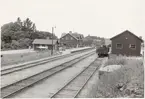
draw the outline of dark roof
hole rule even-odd
[[[83,35],[82,34],[74,33],[69,34],[77,38],[78,39],[82,39],[83,37]]]
[[[84,41],[87,40],[95,40],[99,41],[103,40],[103,38],[95,36],[89,36],[91,35],[87,36],[83,39]]]
[[[79,40],[79,39],[83,39],[83,35],[82,34],[74,33],[68,33],[64,35],[61,37],[61,38],[69,34],[70,35],[76,39]]]
[[[41,44],[52,45],[52,40],[48,39],[35,39],[32,44]],[[53,40],[53,45],[56,44],[57,40]]]
[[[125,32],[129,33],[137,38],[142,42],[143,42],[143,40],[128,30],[125,30],[125,31],[109,39],[111,40],[117,37],[118,37],[124,33],[127,33]]]
[[[83,39],[100,39],[96,36],[87,36]]]

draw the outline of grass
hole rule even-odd
[[[127,62],[128,61],[124,58],[118,57],[120,58],[110,59],[106,62],[104,66],[113,65],[125,65]]]
[[[1,57],[1,66],[4,66],[16,64],[26,62],[35,60],[48,57],[48,55],[49,57],[51,53],[49,52],[51,51],[40,51],[36,52],[32,52],[26,53],[12,54],[3,55],[3,57]]]
[[[109,73],[105,73],[101,75],[99,80],[95,87],[95,90],[92,91],[96,93],[94,97],[95,98],[111,98],[124,97],[139,98],[143,98],[144,96],[144,67],[143,60],[130,59],[126,59],[125,57],[114,59],[109,59],[105,64],[105,66],[109,65],[120,64],[123,66],[119,69],[115,71]]]

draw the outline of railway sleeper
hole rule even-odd
[[[70,85],[68,86],[67,86],[63,89],[65,89],[68,90],[66,89],[78,90],[81,88],[76,86]]]
[[[84,73],[90,73],[95,71],[97,69],[95,68],[93,69],[89,69]]]
[[[81,82],[77,81],[79,82],[75,81],[77,82],[72,82],[71,85],[79,87],[82,87],[84,83],[85,82]]]
[[[91,74],[92,73],[83,73],[85,74],[81,74],[81,76],[89,77]]]
[[[91,68],[95,68],[99,66],[97,65],[92,65]]]
[[[79,83],[83,84],[86,80],[87,82],[87,79],[81,79],[77,80],[78,81],[74,83],[78,84],[76,83],[78,82]]]
[[[89,67],[88,69],[83,72],[85,73],[86,72],[90,72],[96,70],[97,67]]]
[[[85,94],[81,95],[83,94],[80,95],[75,98],[84,98],[89,97]]]
[[[61,94],[57,94],[54,98],[72,98],[74,96],[70,95],[68,95],[64,94],[66,95]]]
[[[8,88],[1,92],[1,97],[4,97],[10,94],[10,93],[14,93],[20,89],[21,88],[16,86],[12,86]]]
[[[80,81],[81,80],[86,80],[88,78],[84,77],[80,76],[81,77],[79,77],[75,79]]]
[[[16,83],[11,86],[7,87],[9,88],[4,87],[7,89],[3,89],[2,94],[1,93],[2,97],[4,97],[8,96],[9,97],[8,95],[12,96],[10,95],[21,90],[24,88],[31,86],[33,86],[33,84],[39,82],[39,81],[44,79],[51,75],[52,74],[61,70],[65,68],[66,67],[63,68],[60,66],[61,67],[49,69],[49,71],[47,70],[39,74],[40,75],[36,74],[36,75],[29,78],[23,80]],[[71,62],[70,61],[71,65],[74,64],[76,64],[74,63],[81,60],[83,58],[75,60],[75,62]],[[83,85],[79,86],[82,87],[82,86]]]
[[[91,65],[89,69],[89,70],[93,70],[97,68],[99,66],[95,65]]]
[[[65,89],[61,90],[62,91],[57,94],[58,95],[69,95],[73,96],[78,93],[76,92],[78,91],[68,90],[63,90]]]
[[[79,90],[68,88],[67,89],[65,88],[62,90],[69,91],[73,91],[77,92]]]
[[[66,67],[71,66],[82,59],[83,58],[79,59],[66,63],[62,65],[62,67]]]

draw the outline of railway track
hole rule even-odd
[[[14,72],[23,70],[29,68],[30,68],[41,65],[42,64],[43,64],[54,61],[64,58],[73,56],[79,53],[83,53],[81,52],[76,52],[78,53],[67,54],[62,56],[54,57],[49,59],[45,59],[40,61],[34,62],[27,64],[14,67],[9,68],[2,70],[1,71],[1,76],[9,74]],[[85,52],[86,52],[86,51],[85,50]]]
[[[46,79],[51,76],[59,72],[72,66],[82,60],[94,54],[96,52],[90,52],[92,53],[88,53],[82,56],[78,57],[75,59],[71,60],[67,62],[52,68],[46,70],[37,74],[31,76],[27,78],[21,80],[14,83],[1,88],[1,97],[4,98],[9,98],[14,95],[15,95],[20,92],[26,89],[27,89],[37,83],[41,82],[41,81]]]
[[[87,67],[83,70],[77,75],[67,83],[55,93],[51,93],[53,94],[49,97],[54,98],[77,98],[79,94],[82,90],[89,80],[98,69],[101,65],[102,59],[97,59],[94,61]],[[96,65],[97,62],[97,67]]]

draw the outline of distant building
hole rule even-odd
[[[42,49],[48,50],[52,50],[53,47],[53,50],[58,50],[58,46],[59,44],[58,40],[53,40],[53,44],[52,45],[52,40],[48,39],[36,39],[32,42],[33,46],[33,49],[36,50],[41,50],[39,49],[43,50]]]
[[[122,54],[120,55],[135,56],[140,56],[141,48],[141,44],[143,41],[142,39],[138,37],[134,34],[127,30],[115,36],[110,39],[112,41],[111,46],[112,46],[111,48],[112,52],[110,53],[114,54],[118,54],[116,55]]]
[[[72,48],[81,47],[82,45],[83,38],[84,38],[82,34],[77,33],[73,33],[70,31],[71,32],[67,33],[60,38],[60,44],[61,42],[62,46],[65,46],[67,48]]]
[[[63,33],[62,32],[61,37],[67,34],[68,33]]]
[[[102,38],[95,36],[91,36],[90,35],[86,36],[83,40],[83,45],[86,46],[100,46],[102,43],[103,38],[102,40]]]

